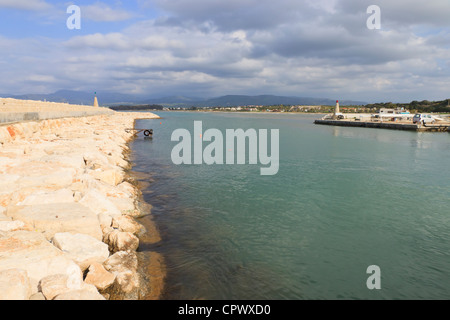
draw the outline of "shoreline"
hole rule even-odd
[[[139,223],[140,217],[151,215],[151,206],[144,203],[137,185],[133,185],[132,163],[129,157],[129,144],[134,138],[134,134],[125,132],[126,128],[134,128],[135,120],[146,118],[160,118],[154,114],[146,112],[121,113],[116,111],[112,114],[81,117],[68,117],[0,125],[0,300],[52,300],[118,300],[159,299],[164,283],[164,261],[156,252],[139,252],[139,243],[159,242],[160,236],[151,218],[145,219],[147,225]]]

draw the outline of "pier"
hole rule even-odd
[[[450,123],[440,124],[426,124],[426,125],[401,122],[362,121],[348,120],[341,120],[323,119],[315,120],[314,124],[325,125],[355,127],[376,128],[398,130],[405,130],[421,132],[450,132]]]

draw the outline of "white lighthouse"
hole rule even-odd
[[[98,100],[96,95],[96,91],[95,94],[94,103],[94,107],[99,107]]]
[[[339,104],[339,100],[336,100],[335,112],[334,113],[333,117],[335,120],[338,119],[338,116],[340,112]]]

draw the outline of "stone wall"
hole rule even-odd
[[[36,121],[40,120],[61,118],[68,117],[81,117],[106,114],[112,114],[115,112],[108,108],[79,105],[73,105],[66,103],[61,103],[27,100],[21,100],[9,98],[0,98],[0,123],[9,123],[27,121]]]
[[[154,288],[162,288],[163,276],[151,279],[150,284],[138,271],[138,258],[139,236],[153,232],[155,241],[159,239],[156,228],[146,229],[133,218],[150,213],[142,210],[139,201],[140,192],[127,178],[127,170],[131,166],[126,157],[129,150],[127,143],[134,135],[125,129],[133,127],[136,118],[157,118],[151,113],[115,113],[90,117],[52,119],[17,123],[0,126],[0,300],[53,300],[138,299],[150,293],[156,298],[160,295]]]

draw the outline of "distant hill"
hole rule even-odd
[[[25,100],[38,100],[54,102],[63,102],[73,104],[89,105],[93,105],[95,93],[94,92],[90,93],[81,91],[65,90],[60,90],[56,92],[49,94],[34,94],[14,95],[4,94],[0,95],[1,97],[8,98],[20,99]],[[119,104],[123,103],[125,104],[134,103],[138,99],[142,99],[142,97],[137,97],[133,95],[124,94],[107,92],[107,93],[102,92],[98,92],[97,95],[100,105]]]
[[[430,112],[450,113],[450,99],[439,101],[430,101],[426,100],[420,101],[413,101],[409,103],[391,103],[393,102],[381,103],[369,104],[364,107],[368,108],[372,108],[377,110],[381,108],[393,108],[391,109],[400,108],[404,108],[413,112],[425,113]]]
[[[262,106],[277,105],[335,105],[335,99],[303,97],[295,97],[268,95],[249,96],[247,95],[229,95],[207,99],[197,97],[173,96],[158,98],[141,95],[135,95],[110,92],[96,92],[100,105],[107,106],[132,105],[160,105],[168,107],[213,107],[220,106],[224,107],[231,106],[262,105]],[[34,100],[43,100],[55,102],[65,102],[73,104],[77,104],[92,105],[94,100],[94,92],[90,93],[88,92],[69,90],[60,90],[54,93],[48,94],[0,95],[2,97],[8,97],[17,99]],[[365,105],[365,102],[340,100],[340,105]]]
[[[199,107],[223,107],[240,106],[259,105],[263,106],[278,105],[335,105],[336,100],[320,98],[300,97],[293,97],[269,95],[247,96],[249,95],[228,95],[209,99],[196,100],[192,98],[180,97],[172,97],[146,101],[148,103],[154,103],[166,106],[192,107],[190,106]],[[362,105],[366,104],[365,102],[345,100],[343,100],[339,103],[344,106],[347,105]]]

